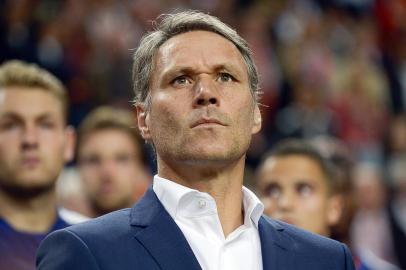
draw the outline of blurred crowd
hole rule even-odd
[[[406,269],[404,258],[406,225],[406,0],[282,0],[278,1],[220,0],[197,1],[193,0],[85,0],[0,0],[0,63],[10,59],[18,59],[35,63],[57,76],[66,86],[70,98],[69,123],[77,128],[93,109],[106,105],[129,110],[133,95],[131,81],[132,53],[142,35],[153,27],[151,21],[161,14],[189,8],[204,11],[217,16],[235,28],[250,44],[260,76],[263,120],[262,132],[255,136],[247,157],[246,186],[256,187],[258,178],[256,171],[265,153],[285,138],[301,138],[312,142],[324,156],[331,158],[338,157],[338,165],[344,180],[343,189],[346,194],[345,231],[339,240],[346,241],[357,253],[372,260],[383,269]],[[90,216],[91,211],[86,209],[76,168],[84,170],[96,162],[90,158],[78,159],[64,173],[59,187],[62,200],[66,206]],[[152,159],[149,163],[151,175],[155,171]],[[143,182],[148,173],[142,173]]]

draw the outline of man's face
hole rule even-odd
[[[265,161],[259,172],[258,183],[259,190],[265,205],[265,213],[272,217],[292,224],[312,232],[328,236],[329,234],[329,226],[333,225],[337,222],[339,217],[337,209],[337,205],[334,198],[330,198],[325,177],[319,165],[313,160],[305,156],[299,155],[291,155],[280,157],[272,157]]]
[[[72,158],[73,144],[73,131],[65,126],[62,104],[56,97],[42,89],[30,89],[19,87],[7,87],[0,90],[0,184],[2,189],[15,192],[19,194],[30,194],[35,191],[48,190],[52,188],[65,162]]]
[[[229,41],[217,34],[205,31],[193,31],[178,35],[170,39],[161,46],[155,58],[155,66],[150,86],[151,104],[149,110],[138,107],[138,113],[139,127],[144,138],[153,142],[158,156],[158,160],[163,159],[166,163],[211,164],[221,165],[225,162],[232,160],[239,160],[245,153],[249,145],[252,134],[258,132],[261,125],[260,112],[252,97],[250,92],[246,65],[238,49]]]
[[[145,188],[145,182],[146,174],[145,169],[141,161],[139,145],[133,139],[130,135],[121,130],[115,129],[106,129],[95,131],[86,136],[79,150],[79,164],[80,172],[91,207],[98,213],[106,213],[115,210],[131,206],[134,201],[134,195],[137,188]]]

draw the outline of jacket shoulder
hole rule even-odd
[[[66,229],[81,237],[94,237],[92,236],[102,237],[108,233],[124,231],[128,231],[130,224],[130,209],[128,208],[126,209],[119,210],[108,214],[76,224],[68,227]]]
[[[263,217],[265,221],[261,223],[275,231],[273,241],[289,253],[294,262],[291,262],[302,269],[342,269],[353,270],[354,268],[352,257],[346,245],[335,240],[319,235],[310,232],[289,224],[266,217]]]
[[[128,269],[130,265],[139,265],[141,269],[156,269],[156,264],[146,250],[134,237],[142,228],[130,225],[130,209],[123,209],[94,219],[59,230],[53,232],[47,236],[40,246],[37,255],[37,269],[42,270],[61,269],[59,270],[78,269],[94,270],[99,269]]]
[[[319,247],[324,249],[329,248],[338,248],[340,249],[343,244],[337,241],[305,230],[290,224],[267,217],[263,217],[268,225],[273,227],[282,232],[290,239],[291,243],[295,247],[299,247],[303,245],[306,246],[310,246],[314,248],[318,248]]]

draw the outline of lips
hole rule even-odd
[[[21,160],[21,164],[24,166],[32,168],[37,166],[40,162],[41,161],[39,157],[25,157]]]
[[[194,122],[191,126],[191,128],[197,127],[200,126],[215,126],[213,125],[227,126],[219,120],[214,118],[202,118]]]

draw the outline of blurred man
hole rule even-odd
[[[158,170],[152,186],[133,208],[114,212],[91,221],[56,232],[45,239],[39,250],[37,264],[39,270],[52,269],[136,269],[140,270],[165,269],[248,270],[276,269],[293,270],[297,269],[328,270],[353,269],[351,256],[345,245],[299,230],[292,226],[262,216],[263,206],[257,197],[243,185],[246,152],[250,144],[252,136],[261,129],[261,117],[258,105],[258,76],[248,45],[235,31],[215,17],[199,12],[186,11],[175,14],[161,16],[155,30],[145,35],[134,55],[133,75],[138,126],[144,139],[150,142],[155,148]]]
[[[31,65],[18,61],[11,61],[0,65],[0,269],[16,270],[35,269],[35,254],[40,242],[49,232],[66,227],[79,219],[65,210],[57,211],[55,191],[55,183],[65,163],[72,158],[74,142],[74,131],[66,124],[68,102],[64,87],[59,80],[49,73],[35,65]]]
[[[145,155],[143,148],[143,142],[136,127],[133,127],[135,122],[132,114],[126,111],[107,107],[100,107],[88,115],[83,121],[78,131],[78,140],[77,151],[79,171],[84,184],[85,196],[89,203],[91,214],[93,216],[99,216],[118,209],[129,207],[143,195],[147,188],[149,181]]]
[[[396,266],[399,262],[395,250],[393,228],[392,226],[393,218],[391,211],[388,211],[388,188],[384,178],[382,167],[378,164],[368,161],[361,161],[356,163],[353,170],[354,192],[357,208],[351,228],[351,238],[354,249],[365,262],[372,266],[371,269],[393,270],[400,269]],[[396,235],[396,237],[404,237],[404,235]]]
[[[311,141],[291,139],[280,142],[266,155],[259,167],[257,174],[257,189],[265,205],[265,213],[272,217],[292,224],[312,232],[341,241],[349,243],[349,228],[354,215],[351,176],[351,162],[345,146],[331,138],[318,137]],[[356,267],[360,270],[377,269],[372,267],[375,263],[368,262],[363,258],[355,256]]]
[[[269,154],[265,158],[259,167],[257,179],[258,191],[265,205],[265,213],[272,217],[324,236],[330,236],[331,232],[331,227],[337,224],[340,218],[342,210],[342,201],[341,197],[337,192],[334,179],[334,171],[331,164],[321,156],[319,152],[309,144],[299,140],[288,140],[277,144]]]

